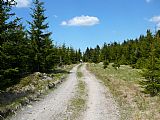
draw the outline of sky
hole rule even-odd
[[[133,39],[138,38],[141,34],[145,35],[148,28],[154,33],[156,29],[160,29],[160,0],[40,0],[46,4],[44,4],[45,10],[46,8],[45,14],[48,18],[47,21],[49,24],[49,30],[53,33],[51,37],[54,44],[60,45],[64,43],[68,46],[73,46],[76,50],[80,48],[83,52],[88,46],[94,48],[97,44],[101,46],[105,43],[110,43],[115,41],[120,43],[128,39]],[[32,21],[30,14],[31,12],[30,8],[32,7],[32,0],[16,0],[18,4],[13,10],[14,10],[17,16],[22,18],[23,25],[28,28],[26,21]]]

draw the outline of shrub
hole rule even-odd
[[[116,63],[112,64],[112,66],[113,67],[117,70],[120,66],[120,64],[119,63]]]
[[[103,63],[103,68],[106,69],[108,67],[109,63],[108,59],[107,61],[106,59]]]

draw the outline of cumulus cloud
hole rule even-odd
[[[81,15],[83,16],[77,16],[71,19],[66,21],[62,21],[61,25],[66,26],[93,26],[97,24],[99,24],[100,20],[96,17],[92,16],[87,16]]]
[[[15,0],[17,3],[16,7],[22,8],[23,7],[29,7],[29,5],[30,5],[32,1],[30,0]]]
[[[154,16],[148,21],[155,23],[158,29],[160,29],[160,16]]]

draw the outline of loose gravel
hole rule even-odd
[[[96,79],[97,78],[86,69],[86,65],[84,65],[81,69],[84,75],[84,81],[86,82],[88,89],[88,98],[87,109],[84,114],[84,119],[82,120],[119,120],[120,118],[119,110],[118,109],[117,105],[109,91],[100,81]]]
[[[64,82],[56,89],[54,91],[47,95],[42,99],[40,101],[34,102],[30,105],[27,106],[23,108],[19,111],[13,116],[8,120],[71,120],[70,118],[71,114],[73,114],[68,111],[68,104],[69,106],[71,100],[76,96],[76,87],[78,83],[77,77],[76,74],[78,65],[72,69],[70,74],[65,82]],[[120,116],[119,111],[117,105],[109,91],[100,81],[96,79],[97,78],[86,69],[86,65],[85,64],[81,66],[81,71],[83,74],[82,81],[85,82],[86,86],[86,105],[87,107],[79,117],[82,120],[119,120]]]
[[[10,120],[62,120],[67,119],[70,113],[67,113],[67,107],[68,103],[70,100],[74,95],[77,82],[76,72],[77,70],[77,66],[71,70],[71,73],[65,82],[63,83],[56,89],[48,95],[42,100],[41,100],[36,103],[34,101],[33,105],[29,105],[17,113],[14,117],[10,118]]]

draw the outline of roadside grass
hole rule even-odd
[[[41,73],[35,73],[27,76],[21,79],[20,83],[9,88],[8,87],[6,91],[0,91],[0,120],[15,112],[17,110],[23,106],[28,104],[32,101],[36,101],[40,99],[38,98],[50,92],[53,87],[53,90],[56,86],[55,85],[56,81],[57,83],[66,77],[71,69],[72,69],[74,65],[68,65],[61,69],[62,72],[58,72],[60,71],[60,68],[57,73],[52,72],[54,73],[45,74],[45,76],[48,78],[44,79],[43,78],[43,74]]]
[[[82,64],[80,64],[77,68],[77,75],[78,79],[81,79],[83,76],[82,72],[80,70],[82,66]]]
[[[109,64],[108,68],[104,69],[103,68],[103,64],[99,63],[101,64],[88,64],[87,67],[90,71],[94,73],[100,81],[101,80],[108,88],[109,86],[110,91],[113,95],[115,98],[115,99],[119,105],[121,114],[121,119],[124,120],[159,120],[160,118],[160,98],[159,96],[151,97],[148,95],[143,93],[143,88],[139,85],[139,81],[143,80],[144,79],[141,74],[141,70],[137,69],[133,69],[129,66],[123,65],[117,70],[111,66],[113,65],[111,64]]]
[[[79,119],[79,117],[85,109],[86,103],[86,85],[84,81],[82,81],[83,74],[82,73],[81,71],[80,73],[80,69],[82,65],[79,65],[77,71],[78,84],[76,89],[76,93],[75,97],[72,98],[68,107],[68,110],[67,110],[70,114],[71,112],[71,114],[68,119],[75,120],[75,119]]]

